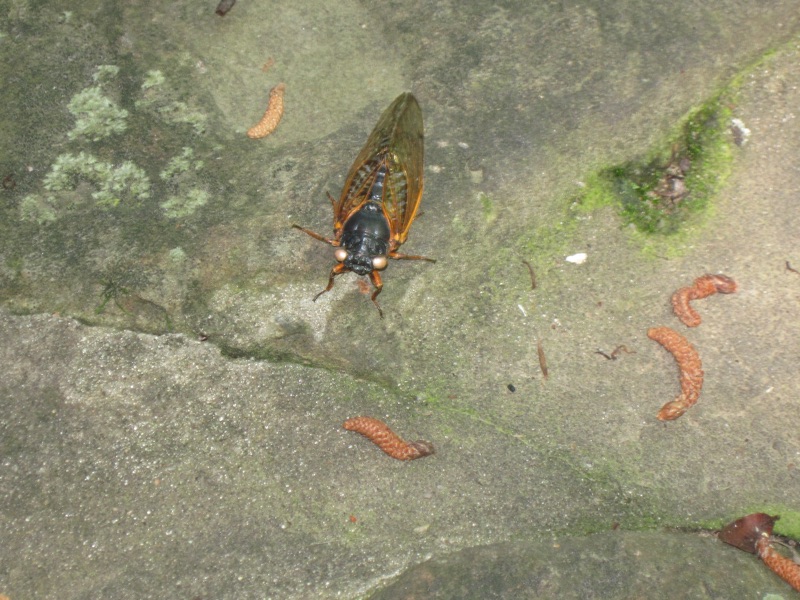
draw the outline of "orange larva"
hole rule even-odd
[[[757,554],[764,564],[796,590],[800,592],[800,564],[781,555],[772,546],[772,542],[777,540],[772,536],[774,523],[778,520],[779,516],[771,516],[764,513],[753,513],[727,524],[718,534],[719,539],[744,551]]]
[[[757,554],[768,567],[797,591],[800,591],[800,565],[775,551],[771,544],[771,537],[763,534],[756,544]]]
[[[736,292],[737,286],[735,281],[729,277],[719,274],[706,274],[696,279],[691,287],[680,288],[672,295],[672,302],[674,313],[687,327],[695,327],[701,324],[701,318],[699,314],[690,304],[691,300],[701,299],[716,293],[728,294]]]
[[[354,431],[366,437],[392,458],[400,460],[411,460],[434,454],[435,450],[430,442],[420,440],[413,442],[406,442],[390,429],[384,422],[371,417],[361,416],[347,419],[342,426],[347,430]]]
[[[274,131],[278,125],[282,117],[284,110],[284,100],[285,84],[281,83],[273,88],[270,92],[268,106],[261,120],[247,131],[248,138],[259,139],[268,135]]]
[[[672,420],[676,419],[697,402],[703,383],[704,374],[701,361],[697,352],[684,336],[667,327],[650,328],[647,333],[648,337],[659,343],[674,356],[680,369],[680,376],[681,394],[674,400],[665,404],[657,415],[658,420]]]

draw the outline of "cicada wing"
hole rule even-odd
[[[424,158],[422,113],[418,103],[412,94],[406,93],[397,98],[390,109],[396,107],[393,116],[397,119],[392,127],[386,152],[387,168],[387,183],[385,184],[384,209],[390,223],[393,244],[395,248],[405,242],[410,227],[416,215],[423,190],[423,158]]]
[[[397,105],[402,95],[384,111],[352,165],[347,175],[340,199],[334,206],[334,226],[337,236],[347,219],[360,208],[367,200],[380,167],[386,165],[386,154],[389,147],[394,127],[397,121]]]
[[[423,144],[423,130],[421,110],[413,94],[405,93],[398,96],[382,115],[350,169],[340,198],[334,207],[334,227],[337,235],[349,217],[366,202],[380,168],[386,167],[383,206],[391,228],[393,248],[405,242],[408,229],[415,216],[422,192]]]
[[[348,173],[340,199],[334,205],[334,230],[337,238],[347,219],[360,208],[368,200],[370,191],[377,176],[378,170],[384,161],[382,155],[370,155],[366,152],[368,143],[362,150]]]

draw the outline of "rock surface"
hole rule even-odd
[[[800,22],[796,2],[645,3],[587,2],[571,7],[520,2],[504,7],[441,2],[379,10],[361,3],[305,4],[281,9],[264,1],[238,2],[223,19],[202,3],[175,2],[162,6],[91,1],[65,11],[61,3],[0,2],[0,80],[4,114],[0,119],[0,369],[0,594],[17,598],[334,598],[399,597],[409,582],[431,579],[450,598],[471,572],[474,592],[513,589],[496,583],[501,572],[519,597],[593,597],[632,597],[616,579],[651,597],[789,593],[755,558],[676,528],[709,528],[755,510],[782,514],[781,531],[800,537],[800,442],[797,438],[800,282],[797,238],[800,140]],[[436,265],[396,262],[385,271],[382,321],[352,275],[340,278],[332,292],[311,303],[333,262],[330,249],[288,228],[294,222],[327,234],[331,215],[325,191],[338,194],[344,175],[384,106],[408,88],[420,99],[426,124],[426,183],[422,209],[403,251],[435,257]],[[750,133],[731,131],[732,173],[712,205],[676,238],[656,241],[665,254],[653,258],[613,206],[579,211],[582,183],[594,171],[640,157],[663,142],[690,110],[729,85],[735,86],[730,109]],[[704,323],[685,333],[702,357],[705,380],[699,403],[674,423],[662,424],[654,415],[679,390],[675,362],[645,335],[652,326],[682,327],[670,310],[670,294],[706,272],[727,274],[739,284],[737,293],[696,302]],[[437,454],[409,463],[396,462],[340,424],[358,414],[381,418],[406,439],[432,440]],[[268,90],[280,80],[286,83],[286,113],[276,132],[256,143],[243,133],[262,115]],[[597,567],[584,580],[563,570],[587,558]],[[537,342],[541,342],[550,376],[540,373]],[[603,358],[622,343],[633,353]],[[542,576],[548,555],[558,576]],[[534,291],[524,260],[538,276]],[[586,252],[580,265],[564,259]]]

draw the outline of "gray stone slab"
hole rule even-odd
[[[779,531],[800,537],[796,366],[800,360],[797,268],[800,71],[797,2],[656,3],[337,5],[240,2],[222,19],[200,4],[34,3],[0,2],[0,95],[4,109],[0,124],[0,593],[13,598],[254,598],[363,597],[398,580],[394,591],[432,571],[443,597],[465,577],[463,564],[473,564],[476,589],[507,591],[499,575],[508,564],[522,588],[547,580],[525,567],[560,543],[551,570],[590,557],[599,570],[587,580],[558,579],[558,597],[578,597],[589,580],[613,594],[616,574],[644,596],[721,597],[740,589],[787,593],[756,559],[694,534],[662,533],[662,528],[710,528],[754,510],[782,514]],[[383,321],[351,275],[313,304],[333,262],[330,249],[288,228],[295,222],[327,234],[331,216],[325,190],[338,194],[344,175],[382,109],[407,88],[419,97],[426,123],[426,186],[420,215],[403,250],[438,258],[437,264],[395,263],[384,273]],[[647,236],[626,226],[615,205],[581,210],[581,193],[597,171],[647,156],[669,141],[687,113],[728,86],[728,108],[751,132],[745,145],[730,144],[729,177],[709,207],[674,237]],[[644,333],[658,324],[679,328],[699,350],[706,375],[700,402],[676,422],[661,424],[654,414],[679,392],[675,361]],[[432,440],[436,456],[400,464],[340,425],[360,413],[384,419],[405,438]],[[704,324],[683,330],[668,305],[671,293],[705,272],[725,272],[740,284],[737,293],[698,301]],[[280,80],[287,82],[286,116],[274,135],[254,143],[243,134],[261,115],[269,88]],[[612,361],[601,357],[622,343],[634,352]],[[716,565],[681,578],[683,562]],[[549,378],[540,374],[537,341],[547,356]],[[522,260],[532,263],[539,281],[534,291]],[[588,257],[581,265],[564,260],[581,251]]]

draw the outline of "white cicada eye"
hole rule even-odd
[[[339,247],[334,250],[334,257],[338,262],[342,262],[346,260],[348,256],[348,253],[346,249]]]
[[[376,256],[372,258],[372,266],[374,270],[382,270],[386,268],[387,264],[387,256]]]

